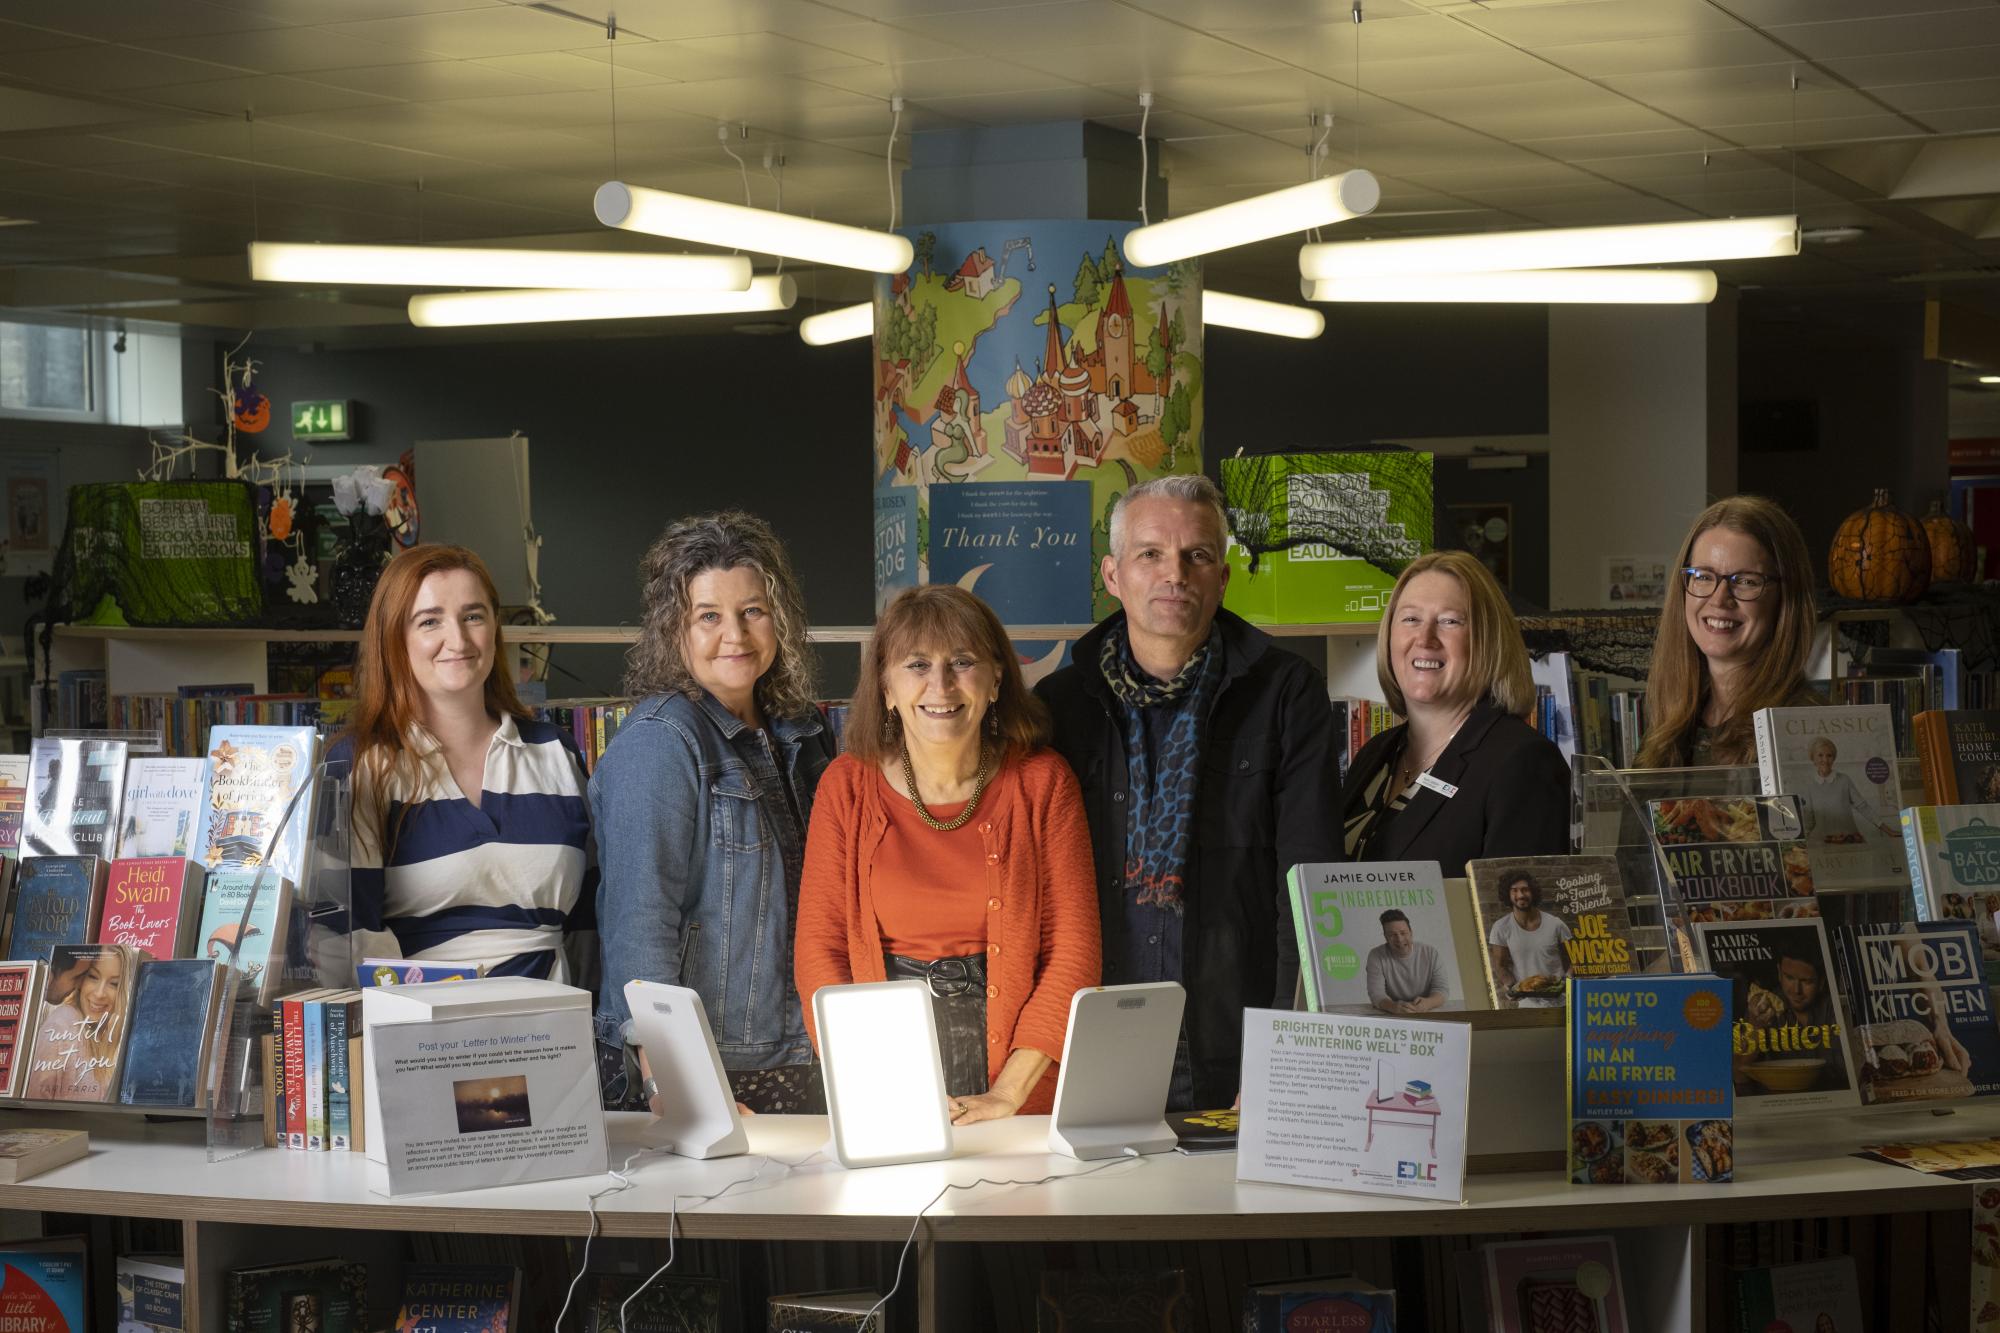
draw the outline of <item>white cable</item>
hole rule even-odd
[[[627,1157],[620,1167],[607,1172],[616,1183],[586,1196],[590,1223],[579,1269],[567,1288],[564,1302],[555,1322],[555,1328],[559,1332],[572,1302],[575,1290],[588,1270],[588,1256],[599,1225],[596,1202],[601,1198],[633,1188],[635,1183],[625,1174],[641,1156],[666,1153],[664,1148],[641,1148]]]
[[[908,1238],[899,1253],[894,1282],[888,1291],[864,1315],[858,1326],[864,1330],[870,1328],[874,1316],[884,1308],[899,1289],[905,1263],[918,1228],[925,1214],[952,1190],[972,1190],[981,1185],[1038,1186],[1059,1180],[1076,1179],[1092,1175],[1130,1160],[1144,1161],[1135,1149],[1128,1147],[1123,1150],[1125,1154],[1085,1171],[1053,1174],[1034,1180],[995,1180],[982,1177],[968,1183],[948,1183],[915,1215]]]
[[[1141,149],[1142,167],[1141,171],[1139,208],[1143,225],[1150,225],[1147,207],[1147,191],[1149,171],[1147,132],[1153,96],[1148,92],[1142,92],[1139,97],[1142,110],[1142,121],[1139,133],[1139,145]]]
[[[899,212],[894,167],[894,150],[900,127],[900,121],[903,109],[903,98],[894,95],[892,102],[894,117],[891,134],[885,155],[885,175],[887,179],[890,205],[889,214],[889,231],[894,232],[897,226]]]
[[[783,198],[782,169],[784,161],[783,155],[771,147],[767,147],[763,162],[766,173],[772,178],[775,188],[775,211],[783,214]],[[780,255],[777,260],[775,273],[782,275],[785,257]],[[774,159],[776,167],[774,171]]]
[[[727,142],[723,141],[721,145],[726,154],[738,165],[745,193],[745,206],[749,208],[755,208],[745,160],[732,149]]]

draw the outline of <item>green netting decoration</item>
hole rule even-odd
[[[84,485],[70,487],[67,529],[55,563],[48,619],[55,621],[163,626],[194,626],[255,623],[264,609],[256,557],[259,542],[255,488],[244,481],[174,481]]]
[[[1249,553],[1249,569],[1254,573],[1262,555],[1309,545],[1331,549],[1323,554],[1361,560],[1393,578],[1415,557],[1432,548],[1434,540],[1433,455],[1404,449],[1342,452],[1265,454],[1221,460],[1221,479],[1234,540]]]

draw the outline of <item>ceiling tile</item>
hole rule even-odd
[[[314,83],[405,101],[432,101],[513,95],[530,95],[558,90],[551,82],[492,66],[484,62],[443,60],[372,67],[318,71],[310,75]]]
[[[1789,86],[1794,65],[1764,65],[1660,72],[1620,76],[1603,80],[1602,84],[1646,105],[1701,127],[1796,118],[1801,122],[1879,112],[1880,106],[1856,90],[1803,80],[1796,94]],[[1904,124],[1905,133],[1921,127]]]
[[[619,70],[632,69],[678,81],[798,73],[870,65],[869,59],[772,32],[753,32],[719,36],[655,41],[617,49]],[[600,52],[585,48],[576,53],[587,58],[599,58]]]
[[[995,43],[1010,48],[1009,54],[1054,53],[1068,48],[1142,42],[1149,36],[1186,31],[1162,19],[1104,0],[1068,0],[1064,2],[992,8],[963,13],[919,16],[897,20],[897,27],[963,47],[991,49]]]
[[[179,119],[179,113],[153,111],[127,104],[60,96],[30,89],[8,87],[0,83],[0,123],[12,132],[27,132],[88,126],[109,126],[164,119]]]
[[[1368,92],[1396,99],[1420,91],[1449,90],[1488,85],[1575,82],[1575,75],[1536,56],[1493,43],[1483,49],[1455,54],[1365,63],[1358,75],[1361,87]],[[1350,82],[1356,77],[1353,71],[1336,66],[1332,72]]]
[[[957,58],[968,54],[962,45],[925,36],[881,22],[850,22],[839,25],[809,28],[802,35],[813,44],[854,55],[876,63]],[[981,52],[988,56],[998,53]]]
[[[2000,76],[1985,78],[1896,86],[1876,90],[1876,96],[1897,110],[1912,113],[1930,124],[1930,113],[1941,110],[1952,110],[2000,105]]]
[[[1134,7],[1200,30],[1295,26],[1329,22],[1350,23],[1347,13],[1329,0],[1261,0],[1246,4],[1239,0],[1128,0]],[[1363,13],[1367,24],[1395,18],[1428,16],[1423,6],[1409,0],[1368,0]]]
[[[894,93],[914,101],[927,101],[933,98],[1056,88],[1073,86],[1068,79],[1006,62],[973,57],[907,62],[895,65],[814,71],[813,81],[887,102]]]
[[[286,74],[343,68],[386,66],[429,58],[408,48],[358,40],[320,27],[285,27],[230,34],[224,37],[201,35],[141,39],[130,45],[192,59],[217,61],[267,74]]]
[[[970,97],[931,99],[928,105],[947,114],[986,125],[1031,124],[1049,120],[1086,119],[1123,112],[1129,104],[1128,100],[1087,88],[1078,87],[1071,89],[1055,89],[1003,95],[987,94]]]
[[[766,31],[798,36],[816,28],[852,24],[858,16],[873,17],[844,0],[839,9],[803,0],[564,0],[562,8],[600,20],[615,10],[620,33],[641,34],[646,40],[667,40]]]
[[[1673,155],[1694,155],[1717,146],[1714,137],[1695,130],[1678,128],[1666,130],[1604,135],[1586,134],[1522,140],[1524,145],[1554,158],[1566,161],[1589,162],[1599,159],[1646,154]]]
[[[206,81],[243,75],[246,70],[211,60],[196,60],[119,45],[103,43],[52,50],[21,52],[0,49],[0,76],[75,92],[120,92],[185,82]]]
[[[1407,94],[1409,103],[1442,119],[1488,134],[1512,140],[1554,137],[1588,128],[1609,133],[1671,129],[1674,123],[1658,112],[1589,83],[1574,80],[1567,84],[1507,85]]]
[[[2000,132],[2000,105],[1986,107],[1931,111],[1924,114],[1924,122],[1941,133]]]
[[[1993,0],[1729,0],[1728,8],[1746,22],[1761,27],[1828,21],[1900,17],[1950,10],[1985,8]]]
[[[1050,0],[1023,0],[1010,7],[1000,0],[828,0],[832,6],[847,12],[850,19],[858,15],[873,20],[900,24],[907,18],[977,13],[1007,7],[1019,8],[1044,6]],[[1073,0],[1078,4],[1089,0]]]
[[[1866,89],[1875,89],[1900,85],[1987,77],[2000,68],[2000,44],[1941,51],[1906,52],[1831,59],[1815,62],[1856,86]]]
[[[1723,9],[1697,0],[1599,0],[1595,3],[1543,5],[1459,11],[1456,18],[1510,43],[1528,48],[1661,37],[1704,30],[1740,28],[1741,24]]]
[[[0,21],[0,51],[19,53],[44,50],[87,43],[92,39],[78,34],[35,27],[9,21]]]
[[[326,25],[336,33],[365,41],[402,47],[411,52],[446,58],[470,58],[571,49],[587,44],[590,28],[570,19],[534,9],[509,5],[501,7],[466,10]]]
[[[511,0],[338,0],[338,17],[350,21],[399,17],[444,11],[502,7]],[[328,0],[208,0],[214,7],[249,16],[269,25],[302,26],[325,23],[329,16]]]
[[[1781,149],[1795,143],[1804,150],[1870,140],[1913,136],[1912,123],[1907,116],[1878,112],[1873,114],[1819,118],[1802,115],[1795,123],[1789,120],[1765,120],[1718,124],[1713,127],[1716,135],[1746,146]],[[1925,115],[1926,124],[1937,117],[1958,114],[1951,112],[1936,112]]]
[[[1303,68],[1317,70],[1334,77],[1349,78],[1355,68],[1358,42],[1363,86],[1367,86],[1369,69],[1378,62],[1484,52],[1501,45],[1491,35],[1438,14],[1353,24],[1334,21],[1294,27],[1224,27],[1214,35]]]
[[[1772,63],[1791,59],[1791,54],[1770,39],[1748,29],[1716,28],[1652,37],[1614,41],[1555,45],[1537,48],[1537,54],[1571,72],[1590,79],[1654,71]]]
[[[483,58],[467,63],[474,67],[539,80],[572,90],[610,89],[614,82],[619,89],[668,81],[659,76],[634,69],[621,60],[616,64],[604,59],[592,58],[588,52],[567,51],[518,54]]]
[[[1979,8],[1840,22],[1805,23],[1767,29],[1770,36],[1818,60],[2000,44],[2000,5],[1987,5]]]
[[[816,107],[863,107],[886,111],[880,99],[867,97],[808,79],[776,77],[740,77],[648,86],[630,91],[620,90],[619,107],[621,121],[657,112],[704,117],[711,122],[748,122],[780,129],[789,115],[801,109]]]
[[[135,3],[131,0],[7,0],[7,18],[20,23],[112,42],[174,37],[195,34],[222,34],[275,26],[283,22],[245,8],[235,9],[194,0],[176,0],[173,4]]]
[[[259,119],[363,106],[392,104],[390,99],[298,78],[282,76],[257,76],[169,86],[152,90],[149,100],[175,107],[237,116],[252,110]]]
[[[1022,51],[1015,56],[1016,62],[1076,81],[1100,86],[1123,85],[1135,92],[1153,89],[1153,80],[1170,72],[1184,76],[1233,75],[1249,82],[1258,76],[1286,68],[1280,61],[1237,46],[1178,29],[1154,29],[1135,43]]]

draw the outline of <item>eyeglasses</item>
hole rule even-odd
[[[1724,575],[1703,567],[1687,567],[1682,570],[1684,588],[1689,595],[1701,599],[1710,598],[1723,582],[1727,582],[1735,599],[1742,602],[1755,601],[1768,587],[1779,582],[1778,576],[1752,571],[1745,571]]]

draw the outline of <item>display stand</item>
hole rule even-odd
[[[211,1038],[212,1057],[207,1120],[207,1160],[218,1163],[266,1145],[261,1040],[273,1033],[275,1008],[285,995],[316,987],[351,988],[355,983],[351,944],[351,770],[347,760],[320,763],[311,786],[310,809],[303,809],[305,788],[295,793],[269,843],[276,847],[295,818],[310,820],[300,883],[294,889],[284,957],[269,961],[279,974],[267,997],[259,994],[266,988],[248,983],[233,954],[225,963],[229,970]],[[241,923],[248,925],[260,894],[276,890],[268,862],[259,869]]]

